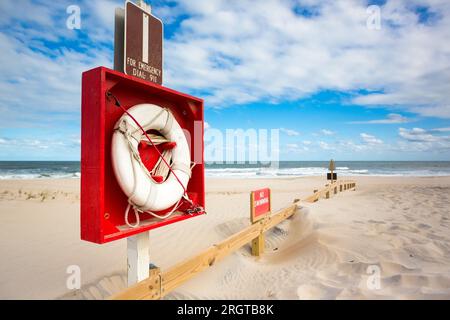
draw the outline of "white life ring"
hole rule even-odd
[[[191,172],[190,151],[187,140],[179,124],[168,110],[153,104],[138,104],[127,110],[145,130],[157,130],[168,140],[176,143],[176,147],[172,151],[172,171],[164,182],[158,183],[153,180],[139,157],[138,146],[142,140],[147,140],[139,127],[129,115],[125,114],[116,122],[112,139],[112,162],[114,173],[121,188],[128,198],[130,204],[142,212],[149,211],[161,211],[170,208],[179,202],[183,196],[189,180]]]

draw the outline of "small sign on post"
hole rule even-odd
[[[256,223],[271,213],[271,192],[269,188],[264,189],[256,190],[251,192],[250,197],[250,219],[252,224]],[[264,233],[262,233],[252,241],[252,255],[256,256],[260,256],[264,251]]]
[[[337,173],[327,173],[327,180],[331,180],[336,181],[337,179]]]
[[[138,6],[127,0],[125,7],[124,34],[124,74],[131,75],[161,85],[162,81],[163,51],[163,25],[162,21],[152,15],[148,6],[143,4]]]
[[[327,174],[327,180],[331,180],[332,183],[337,180],[337,174],[334,172],[336,169],[334,160],[332,159],[329,164],[329,168],[328,168],[330,172],[328,173]]]

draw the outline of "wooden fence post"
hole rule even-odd
[[[256,238],[252,240],[252,255],[255,256],[260,256],[264,253],[265,245],[265,239],[264,234],[262,231],[259,236]]]
[[[265,244],[264,241],[264,234],[265,233],[261,232],[258,237],[252,240],[251,247],[252,254],[253,256],[257,256],[259,257],[264,251]],[[254,192],[251,192],[250,197],[250,210],[251,220],[252,224],[258,223],[259,220],[255,221],[254,216],[254,209],[255,211],[254,203],[255,197]]]
[[[197,255],[179,263],[172,267],[167,271],[163,272],[158,268],[149,269],[148,256],[148,240],[149,232],[143,232],[141,237],[135,236],[128,244],[129,272],[129,280],[131,275],[138,274],[138,271],[131,272],[131,270],[140,270],[146,277],[122,292],[110,297],[110,299],[160,299],[197,274],[211,267],[231,253],[252,241],[252,253],[259,255],[264,251],[264,233],[277,225],[294,214],[299,208],[297,204],[299,199],[295,199],[294,204],[277,212],[273,215],[269,215],[271,207],[269,199],[269,207],[263,205],[268,203],[257,200],[256,205],[260,209],[262,205],[264,210],[256,210],[260,213],[256,217],[258,221],[252,217],[252,224],[240,231],[230,236],[226,239],[210,247],[203,252]],[[330,192],[330,186],[320,190],[319,194],[314,194],[300,201],[309,202],[313,202],[317,201],[317,197]],[[347,188],[347,186],[356,188],[356,182],[342,183],[341,187]],[[254,208],[255,204],[255,198],[252,191],[250,198],[252,201],[250,208]],[[261,189],[263,200],[267,199],[265,189]],[[259,194],[257,199],[261,200],[261,194]],[[269,190],[269,198],[271,198],[270,189]],[[139,251],[143,255],[138,255]]]
[[[260,223],[260,221],[270,214],[271,210],[271,193],[270,189],[263,189],[259,190],[250,192],[250,220],[252,224]],[[265,244],[265,240],[264,233],[262,230],[258,236],[258,237],[254,238],[251,243],[252,250],[252,256],[261,256],[264,252]],[[261,195],[266,193],[263,192],[268,192],[268,208],[267,204],[263,212],[258,212],[261,208],[256,204],[255,199],[255,193],[259,193],[256,195],[257,199],[261,199]],[[264,211],[267,210],[267,212]]]

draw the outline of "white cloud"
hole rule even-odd
[[[374,119],[370,123],[404,123],[409,120],[399,114],[405,110],[425,116],[450,118],[450,42],[450,2],[442,0],[389,0],[382,8],[382,29],[378,31],[366,29],[366,2],[354,0],[319,2],[284,0],[248,1],[202,0],[180,0],[174,3],[157,5],[155,12],[167,18],[167,23],[178,22],[180,27],[165,43],[165,85],[203,96],[207,106],[219,107],[257,101],[277,102],[307,97],[322,90],[333,90],[351,93],[350,102],[370,107],[388,107],[394,111],[384,119]],[[16,2],[0,1],[0,93],[0,127],[54,128],[63,127],[69,123],[78,131],[80,104],[81,72],[99,65],[112,66],[113,12],[115,6],[123,6],[123,1],[78,1],[82,14],[82,31],[76,31],[65,29],[66,3],[54,1],[45,3],[22,0]],[[445,148],[447,141],[440,133],[447,132],[449,128],[436,128],[421,134],[432,141],[413,142],[420,134],[407,129],[399,134],[404,144],[427,143],[436,148]],[[339,145],[321,141],[310,144],[299,142],[298,147],[306,146],[326,148],[346,147],[366,151],[369,146],[348,141]],[[419,4],[426,7],[438,17],[427,23],[421,23],[413,8]],[[315,13],[307,17],[294,13],[301,6]],[[320,135],[331,136],[334,132],[325,128]],[[358,94],[361,90],[370,94]],[[294,136],[296,131],[288,131]]]
[[[347,140],[343,141],[340,141],[339,144],[339,150],[341,150],[341,152],[356,152],[365,151],[371,148],[373,146],[366,144],[360,144],[356,143],[351,140]]]
[[[429,142],[446,141],[450,141],[450,137],[448,136],[440,136],[434,135],[430,132],[437,131],[435,130],[428,130],[430,131],[420,128],[415,128],[411,129],[399,128],[399,135],[403,138],[409,141],[416,142]]]
[[[399,142],[398,146],[400,150],[408,151],[431,152],[435,152],[450,151],[450,136],[446,135],[439,135],[439,133],[446,132],[448,128],[443,128],[431,129],[427,130],[422,128],[413,128],[411,129],[399,128],[399,136],[405,140]]]
[[[211,92],[206,101],[207,105],[220,106],[265,100],[275,102],[285,99],[303,98],[324,89],[352,92],[362,88],[374,94],[356,96],[351,102],[369,106],[381,106],[401,109],[427,116],[450,117],[448,94],[450,90],[450,44],[447,40],[450,36],[450,2],[443,0],[410,2],[406,0],[388,1],[382,8],[382,30],[369,30],[366,26],[367,15],[365,2],[355,0],[322,2],[314,7],[303,2],[270,0],[257,2],[216,0],[206,1],[179,0],[178,6],[191,16],[184,19],[175,37],[166,42],[166,79],[168,84],[184,90]],[[429,7],[429,12],[438,12],[438,18],[423,24],[414,9],[418,4]],[[294,11],[301,5],[315,11],[314,15],[308,17],[297,15]]]
[[[300,145],[296,143],[289,143],[287,144],[286,145],[286,149],[287,153],[300,153],[305,152],[310,150],[308,146],[302,145]]]
[[[323,129],[319,132],[322,132],[320,133],[327,136],[331,136],[335,134],[335,132],[327,129]]]
[[[46,140],[39,139],[35,139],[31,138],[31,139],[22,138],[18,139],[4,138],[0,138],[0,148],[13,148],[38,149],[63,148],[79,147],[80,143],[80,139],[70,139],[66,141],[44,139]]]
[[[71,142],[73,146],[77,146],[77,147],[81,146],[81,138],[79,137],[72,137],[74,138],[70,139],[70,143]]]
[[[96,18],[100,19],[103,26],[112,31],[114,27],[115,9],[117,7],[122,7],[122,2],[113,1],[109,0],[97,0],[95,1],[91,1],[87,2],[86,6],[83,6],[83,9],[88,10],[93,10]]]
[[[48,27],[52,25],[53,21],[51,7],[44,5],[37,5],[31,1],[25,1],[0,1],[0,19],[1,23],[7,24],[20,19],[24,23],[39,25]]]
[[[379,139],[372,135],[365,133],[361,133],[360,136],[365,143],[369,145],[376,145],[383,144],[383,141],[380,139]]]
[[[317,144],[320,149],[327,151],[331,151],[347,156],[350,154],[357,154],[363,152],[365,153],[369,151],[379,153],[385,151],[389,146],[384,144],[383,141],[373,136],[368,134],[362,133],[360,136],[362,141],[358,143],[355,142],[350,139],[342,139],[330,142],[319,141]]]
[[[35,3],[26,0],[12,3],[3,0],[0,5],[0,27],[8,27],[0,32],[0,109],[4,115],[0,118],[0,126],[5,127],[33,127],[37,128],[48,127],[56,128],[70,123],[74,127],[79,120],[81,89],[81,73],[100,65],[112,67],[112,54],[108,46],[113,41],[112,29],[107,33],[106,21],[96,16],[101,10],[94,10],[92,2],[80,3],[82,18],[82,27],[93,32],[87,32],[88,37],[96,37],[96,31],[103,35],[103,42],[99,39],[89,41],[79,39],[80,31],[67,29],[65,23],[67,17],[66,8],[67,4],[56,2],[51,4]],[[100,8],[104,8],[104,2],[93,2]],[[66,45],[66,41],[70,41],[75,44]]]
[[[411,121],[412,120],[399,114],[391,113],[390,115],[389,113],[385,119],[379,119],[364,121],[355,121],[349,123],[353,124],[394,124],[407,123]]]
[[[430,131],[435,132],[450,132],[450,127],[445,127],[447,128],[435,128],[430,130]]]
[[[280,128],[279,131],[289,136],[298,136],[301,134],[297,131],[292,129]]]
[[[327,151],[331,150],[335,150],[335,147],[334,146],[329,144],[329,143],[323,141],[319,141],[318,143],[319,147],[323,150],[327,150]]]

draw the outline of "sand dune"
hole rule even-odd
[[[169,294],[168,299],[423,299],[450,298],[450,178],[393,178],[357,177],[358,190],[345,192],[313,204],[302,203],[302,209],[292,218],[280,224],[266,234],[266,253],[260,258],[252,257],[248,245]],[[0,267],[0,298],[25,298],[102,299],[123,289],[126,282],[126,241],[122,240],[102,246],[79,241],[78,180],[0,181],[0,223],[4,228],[0,245],[2,260]],[[248,225],[248,191],[263,186],[272,187],[275,210],[289,205],[294,198],[305,197],[325,182],[318,178],[291,178],[287,179],[208,179],[207,184],[207,215],[153,231],[151,235],[150,253],[153,263],[164,269],[208,247]],[[78,264],[82,271],[82,289],[68,290],[65,284],[67,278],[66,267]],[[374,278],[379,270],[379,281]]]

